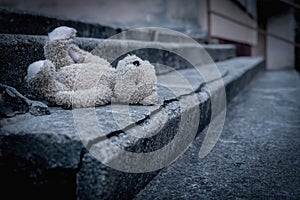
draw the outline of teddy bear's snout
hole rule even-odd
[[[140,62],[139,61],[135,61],[134,60],[133,65],[138,66],[140,66]]]

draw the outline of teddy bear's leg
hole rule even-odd
[[[102,66],[104,66],[111,67],[109,63],[106,60],[81,49],[77,46],[73,44],[72,44],[68,50],[70,56],[73,60],[74,62],[79,63],[90,63],[99,64]]]
[[[70,56],[73,60],[74,62],[79,63],[83,63],[85,59],[88,55],[89,53],[81,49],[77,46],[73,44],[71,44],[69,50],[68,48],[68,52]]]
[[[70,56],[68,50],[70,46],[72,41],[76,34],[76,30],[72,28],[66,27],[59,27],[55,29],[50,33],[49,34],[49,41],[47,41],[44,47],[44,53],[45,57],[53,63],[57,69],[74,63],[73,59]]]
[[[71,107],[75,108],[90,107],[104,105],[110,102],[111,100],[112,92],[107,86],[101,85],[103,86],[99,86],[92,88],[84,90],[68,91],[61,91],[56,94],[56,104],[62,106],[66,108],[71,108]]]
[[[27,75],[25,79],[29,87],[32,91],[34,93],[39,96],[46,99],[47,100],[51,103],[54,103],[54,96],[58,91],[62,90],[66,90],[66,88],[60,83],[55,80],[55,66],[48,60],[44,60],[46,61],[38,61],[29,65]]]

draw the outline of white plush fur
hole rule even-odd
[[[48,34],[49,38],[44,47],[44,52],[46,60],[34,62],[28,67],[28,71],[26,79],[30,87],[37,95],[41,96],[45,99],[54,104],[66,107],[86,107],[103,105],[109,103],[113,99],[118,102],[134,104],[139,103],[145,105],[155,104],[157,100],[157,95],[156,88],[157,80],[154,68],[148,61],[144,61],[135,56],[128,56],[119,62],[116,69],[112,68],[110,64],[104,59],[94,55],[81,49],[72,43],[77,30],[67,27],[58,27]]]
[[[116,84],[114,89],[114,93],[115,101],[124,103],[135,104],[151,105],[157,103],[157,79],[154,66],[149,63],[149,61],[144,61],[138,57],[134,55],[130,55],[121,60],[118,62],[116,70]]]

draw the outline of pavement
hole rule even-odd
[[[231,101],[227,108],[227,116],[222,134],[212,152],[201,160],[198,155],[206,130],[201,133],[182,156],[174,163],[161,171],[135,198],[136,200],[145,199],[260,199],[300,199],[300,78],[299,73],[293,70],[284,70],[282,71],[266,71],[261,73],[237,96]]]

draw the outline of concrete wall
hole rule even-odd
[[[268,69],[293,68],[294,64],[295,56],[295,49],[294,45],[285,42],[277,39],[267,35],[266,42],[266,64]],[[267,30],[268,32],[279,36],[289,40],[294,41],[295,35],[295,21],[294,16],[292,10],[290,10],[278,16],[272,17],[268,19],[267,24]]]
[[[249,44],[249,45],[253,46],[257,44],[257,32],[254,30],[238,24],[218,16],[214,14],[211,14],[211,36],[216,37],[237,42]],[[256,21],[249,16],[246,12],[239,8],[236,4],[229,0],[225,0],[221,2],[217,0],[210,0],[211,4],[211,10],[221,13],[229,17],[239,21],[246,24],[250,26],[257,27]]]
[[[257,45],[253,46],[252,47],[251,52],[252,50],[252,56],[261,56],[265,57],[266,47],[266,36],[264,34],[260,33],[258,33],[257,40]]]
[[[199,20],[199,0],[150,0],[87,0],[0,0],[0,6],[32,11],[55,16],[63,16],[72,19],[98,23],[107,25],[127,28],[149,26],[155,26],[171,28],[187,33],[196,35],[201,33],[202,35]]]
[[[156,26],[174,29],[188,34],[197,38],[204,37],[207,30],[207,0],[128,0],[51,0],[0,0],[0,6],[3,7],[15,8],[23,10],[27,10],[55,16],[62,16],[73,19],[104,24],[117,27],[126,28],[149,26]],[[257,41],[257,36],[255,31],[236,24],[212,14],[212,36],[243,43],[255,45]],[[230,0],[210,0],[212,9],[247,24],[256,26],[255,21],[248,16],[246,12],[241,10],[237,5]]]

